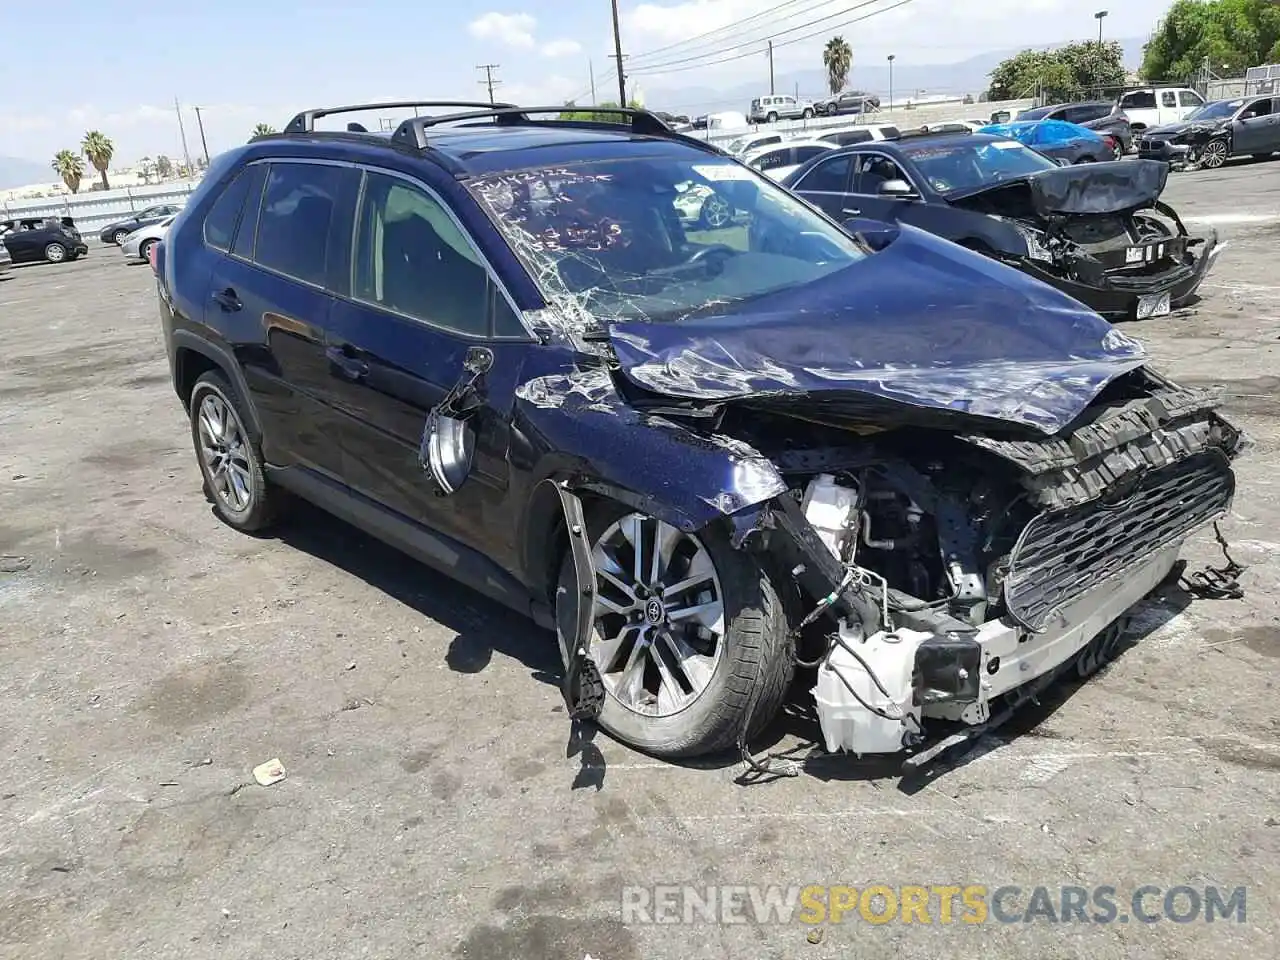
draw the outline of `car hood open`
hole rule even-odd
[[[1016,270],[906,225],[883,250],[819,281],[725,308],[719,315],[666,323],[638,321],[615,322],[609,330],[620,376],[646,394],[692,402],[741,402],[754,406],[788,407],[795,414],[830,421],[975,427],[974,420],[1052,434],[1074,421],[1111,380],[1146,363],[1144,348],[1072,298]]]
[[[1049,169],[1018,180],[1005,180],[978,188],[947,194],[947,200],[968,199],[1007,188],[1016,183],[1025,183],[1030,190],[1033,207],[1041,217],[1069,215],[1111,215],[1129,212],[1153,205],[1157,201],[1167,182],[1168,166],[1162,162],[1150,160],[1087,163]]]

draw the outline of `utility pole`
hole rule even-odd
[[[888,54],[887,59],[889,66],[889,110],[892,111],[894,107],[893,72],[893,65],[896,58],[896,54]]]
[[[619,96],[619,106],[625,108],[628,104],[626,94],[626,79],[624,71],[622,45],[620,31],[618,4],[617,0],[611,0],[612,12],[612,20],[615,48],[614,58],[616,59]]]
[[[775,86],[774,60],[773,53],[773,43],[770,39],[768,42],[767,54],[769,62],[770,88],[770,95],[774,95],[776,91]]]
[[[597,103],[596,87],[595,83],[593,61],[589,60],[589,73],[590,81],[591,101],[593,106],[599,105]]]
[[[210,162],[210,156],[203,126],[201,112],[202,108],[195,105],[194,110],[196,114],[204,154],[206,168]]]
[[[178,121],[185,163],[189,177],[192,172],[192,164],[190,156],[179,102],[177,97],[175,97],[175,109]]]
[[[494,87],[501,84],[501,80],[494,80],[493,75],[493,70],[500,69],[500,64],[485,64],[476,66],[476,70],[484,70],[486,74],[486,79],[478,82],[482,85],[487,86],[488,90],[489,100],[492,105],[495,101],[494,92]]]

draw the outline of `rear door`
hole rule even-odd
[[[224,250],[211,275],[206,310],[226,334],[241,363],[263,427],[263,454],[273,466],[302,466],[341,482],[343,461],[325,334],[334,298],[331,290],[348,265],[350,237],[359,173],[349,165],[275,160],[248,167],[219,200],[234,201],[231,190],[242,190],[242,215],[229,246],[225,235],[212,237],[206,220],[206,243]]]
[[[342,434],[347,453],[346,477],[352,490],[401,515],[497,558],[510,548],[514,533],[500,511],[508,486],[508,451],[515,386],[532,339],[474,243],[433,186],[390,171],[366,170],[360,199],[349,296],[336,301],[328,344],[329,370],[343,418]],[[464,368],[470,350],[491,357],[491,367],[473,386],[478,408],[470,420],[476,439],[474,465],[465,482],[451,496],[440,496],[423,459],[424,432],[432,411],[453,389],[472,380]]]

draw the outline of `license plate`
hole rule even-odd
[[[1159,243],[1145,246],[1134,246],[1126,248],[1125,259],[1126,265],[1149,263],[1164,259],[1166,248],[1166,243]]]
[[[1138,319],[1144,319],[1171,314],[1171,302],[1170,293],[1165,293],[1139,297],[1136,315]]]

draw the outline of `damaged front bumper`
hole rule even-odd
[[[1140,303],[1168,296],[1170,310],[1182,306],[1195,294],[1226,245],[1220,241],[1216,230],[1211,230],[1205,236],[1187,238],[1184,256],[1189,262],[1176,262],[1165,270],[1147,272],[1122,269],[1109,270],[1092,258],[1080,257],[1067,268],[1071,275],[1064,275],[1063,267],[1028,258],[1019,263],[1023,271],[1075,298],[1108,319],[1133,319],[1141,317]]]

